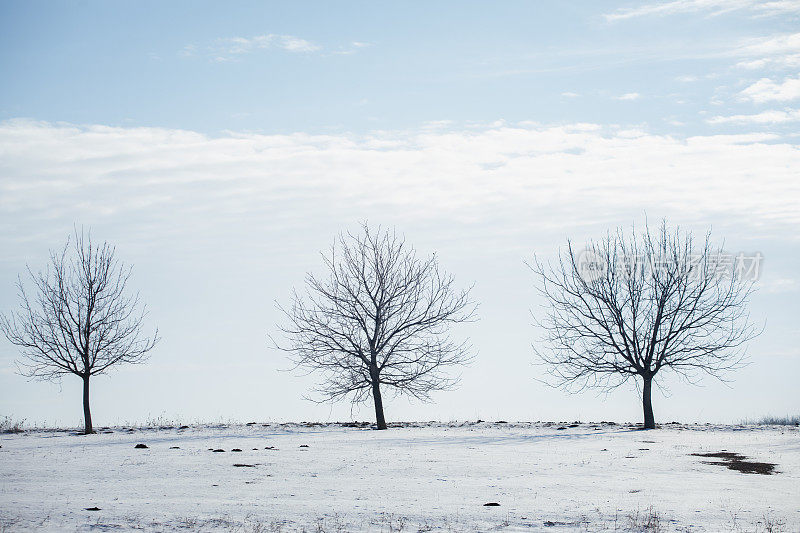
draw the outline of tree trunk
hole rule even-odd
[[[648,377],[644,377],[643,388],[643,393],[642,397],[643,401],[644,421],[644,429],[655,429],[654,413],[653,412],[651,395],[652,387],[652,376]]]
[[[94,433],[93,431],[91,415],[90,409],[89,382],[90,375],[82,376],[83,380],[83,406],[85,426],[85,434],[90,434]]]
[[[373,377],[372,384],[372,388],[376,418],[377,430],[383,430],[387,429],[384,414],[382,399],[380,388],[379,380]]]

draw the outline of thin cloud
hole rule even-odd
[[[614,98],[614,99],[625,101],[631,101],[639,99],[642,96],[638,93],[636,92],[630,92],[632,93],[627,93]]]
[[[736,64],[736,67],[751,70],[774,69],[782,69],[795,68],[800,66],[800,54],[787,54],[781,56],[761,58],[740,62]]]
[[[251,37],[229,37],[216,40],[211,46],[207,47],[208,56],[212,61],[221,62],[239,61],[243,56],[265,50],[279,50],[288,52],[305,54],[318,52],[322,50],[322,46],[305,39],[291,35],[273,34],[264,34]],[[184,47],[178,54],[184,57],[194,56],[198,54],[198,48],[191,44]]]
[[[758,69],[792,69],[800,66],[800,33],[793,33],[789,34],[780,34],[758,39],[750,39],[742,43],[733,51],[733,55],[749,58],[736,64],[736,67],[753,70]]]
[[[351,55],[372,45],[371,43],[359,41],[353,41],[346,45],[335,49],[327,49],[323,46],[306,39],[291,35],[279,34],[264,34],[251,37],[231,37],[219,39],[205,49],[211,62],[239,62],[246,56],[260,51],[275,50],[300,54],[344,55]],[[198,55],[198,47],[190,44],[184,47],[178,54],[183,57],[190,57]]]
[[[775,279],[762,280],[759,284],[759,289],[771,294],[783,294],[789,292],[796,292],[800,291],[800,280],[793,278],[779,278]],[[800,352],[794,354],[795,356],[800,354]]]
[[[192,44],[186,44],[177,54],[181,57],[191,57],[197,55],[197,47]]]
[[[728,116],[717,116],[707,119],[706,122],[712,124],[777,124],[800,121],[800,109],[790,109],[788,110],[772,110],[766,111],[756,114],[743,114]]]
[[[765,38],[751,39],[742,43],[737,49],[739,53],[746,55],[771,55],[800,52],[800,33],[792,33],[788,34],[782,34],[770,36]]]
[[[321,47],[304,39],[292,36],[281,36],[279,40],[278,47],[288,51],[306,53],[321,50]]]
[[[791,0],[764,1],[760,0],[675,0],[673,1],[649,4],[631,8],[625,8],[603,15],[607,22],[613,22],[641,17],[668,16],[683,14],[704,13],[708,16],[718,16],[730,12],[744,10],[757,17],[796,14],[800,13],[800,1]]]
[[[347,46],[331,52],[334,55],[351,55],[356,53],[360,50],[372,46],[372,43],[356,41],[353,41]]]
[[[800,77],[795,78],[787,78],[782,82],[776,82],[768,78],[763,78],[749,86],[740,93],[740,97],[745,100],[749,100],[756,103],[763,103],[773,101],[790,101],[800,98]]]
[[[799,216],[800,188],[795,169],[800,168],[800,149],[775,134],[712,135],[681,138],[590,124],[547,125],[502,123],[470,127],[420,128],[413,131],[378,132],[365,135],[267,135],[231,132],[215,137],[185,130],[70,125],[17,120],[0,123],[0,145],[4,146],[4,170],[0,177],[0,246],[20,238],[19,227],[34,234],[62,223],[66,227],[90,213],[110,223],[134,219],[150,221],[153,235],[205,231],[234,231],[244,218],[256,227],[316,217],[341,217],[343,212],[410,221],[438,220],[438,224],[460,220],[479,220],[491,227],[502,213],[500,233],[528,225],[532,209],[556,226],[572,227],[595,222],[599,218],[618,219],[620,213],[671,212],[684,219],[734,220],[759,232],[784,233],[795,239]],[[686,204],[686,191],[692,191],[693,202]],[[754,176],[759,176],[759,187],[752,188]]]

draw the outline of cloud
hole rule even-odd
[[[800,33],[792,33],[790,34],[780,34],[758,39],[751,39],[742,43],[737,49],[739,53],[746,55],[766,55],[783,54],[789,52],[800,52]]]
[[[285,35],[283,36],[279,36],[278,43],[278,47],[291,52],[312,52],[320,50],[321,47],[308,41],[307,40],[292,36]]]
[[[614,98],[618,100],[629,101],[640,99],[641,95],[640,94],[635,92],[630,92],[632,93],[627,93],[617,97]]]
[[[359,41],[352,41],[348,45],[327,51],[320,45],[308,40],[291,35],[273,34],[264,34],[251,37],[233,37],[218,39],[211,45],[205,48],[210,59],[215,62],[233,62],[240,61],[244,56],[263,50],[280,50],[288,52],[302,54],[323,53],[327,55],[351,55],[372,45],[371,43]],[[191,44],[184,47],[178,54],[183,57],[189,57],[198,55],[198,48]]]
[[[331,52],[334,55],[351,55],[362,49],[372,46],[372,43],[356,41],[353,41],[347,46]]]
[[[733,50],[734,55],[749,58],[736,64],[737,67],[747,69],[780,69],[795,68],[800,66],[800,33],[774,35],[763,38],[746,40]]]
[[[762,103],[772,101],[788,101],[800,98],[800,77],[795,78],[787,78],[782,82],[775,82],[768,78],[763,78],[749,86],[740,93],[740,98],[757,103]]]
[[[790,68],[794,68],[800,66],[800,54],[786,54],[778,56],[754,59],[740,62],[736,64],[736,67],[752,70],[757,70],[771,68],[771,69]]]
[[[758,286],[759,290],[772,294],[782,294],[800,291],[800,281],[795,278],[777,278],[775,279],[760,280]],[[795,355],[800,355],[800,353],[796,353]]]
[[[757,17],[783,15],[800,13],[800,1],[794,0],[778,0],[774,1],[752,0],[675,0],[667,2],[653,3],[630,8],[619,9],[613,13],[605,14],[604,17],[607,21],[611,22],[649,16],[669,16],[681,14],[705,12],[709,16],[717,16],[730,12],[744,10]]]
[[[197,46],[190,44],[188,44],[181,49],[178,53],[179,56],[184,57],[191,57],[197,54]]]
[[[73,223],[123,226],[151,242],[167,238],[193,245],[187,234],[235,233],[278,227],[291,228],[317,220],[350,220],[356,212],[359,218],[425,224],[444,232],[455,224],[477,224],[484,235],[474,235],[474,243],[533,228],[538,232],[542,221],[559,230],[604,221],[627,222],[647,211],[654,217],[673,215],[681,221],[728,221],[774,236],[783,231],[793,240],[800,221],[800,187],[795,170],[800,167],[800,149],[775,134],[712,135],[681,138],[591,124],[548,125],[499,123],[486,126],[433,128],[354,135],[273,135],[233,132],[214,137],[187,130],[76,125],[14,120],[0,123],[0,144],[3,148],[3,171],[0,175],[0,247],[12,251],[14,241],[39,239],[41,232],[69,229]]]
[[[756,114],[744,114],[728,116],[719,116],[711,117],[705,121],[711,124],[726,124],[730,123],[747,124],[775,124],[800,121],[800,109],[789,109],[785,110],[772,110],[766,111]]]
[[[321,51],[322,47],[310,41],[292,35],[264,34],[251,37],[231,37],[216,40],[207,50],[211,60],[218,62],[227,62],[240,60],[242,56],[261,50],[281,50],[294,53],[311,53]],[[197,55],[198,50],[195,45],[187,45],[178,54],[185,57]]]
[[[562,92],[561,95],[568,98],[575,98],[580,96],[580,94],[575,92],[568,91],[566,92]]]

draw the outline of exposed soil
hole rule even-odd
[[[692,453],[691,455],[695,456],[713,458],[717,458],[729,461],[743,460],[747,457],[734,452],[720,451],[722,452],[704,453]]]
[[[775,473],[774,471],[776,464],[750,461],[746,461],[747,457],[735,452],[720,451],[711,453],[695,453],[689,454],[693,456],[722,459],[722,461],[703,461],[704,464],[723,466],[742,473],[754,474],[771,475]]]

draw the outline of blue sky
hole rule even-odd
[[[755,1],[717,4],[743,7],[720,13],[721,8],[624,17],[635,4],[502,2],[487,8],[483,2],[402,3],[146,2],[137,3],[5,2],[3,6],[0,65],[6,74],[0,93],[3,118],[23,117],[86,124],[179,128],[212,133],[243,130],[267,133],[353,131],[411,128],[432,120],[478,121],[517,120],[643,124],[657,132],[688,133],[727,131],[731,125],[707,125],[708,117],[758,113],[769,107],[736,97],[749,85],[764,77],[796,76],[797,64],[758,69],[735,66],[767,56],[762,49],[775,37],[797,33],[797,11],[757,9]],[[286,47],[278,36],[288,36],[301,46]],[[263,48],[255,40],[269,35],[277,36]],[[781,52],[798,54],[796,42]],[[788,102],[778,100],[772,105],[782,109]],[[639,94],[636,99],[618,100],[625,95]],[[241,47],[235,39],[252,41]],[[674,4],[715,4],[683,1]]]
[[[287,362],[265,343],[279,318],[274,308],[320,263],[318,254],[337,234],[364,219],[396,227],[424,253],[438,251],[444,266],[466,284],[474,283],[482,320],[466,330],[480,355],[464,373],[461,390],[440,394],[432,406],[396,401],[387,409],[388,418],[639,419],[634,390],[625,389],[606,397],[564,394],[538,385],[530,345],[535,336],[529,311],[539,306],[524,258],[553,255],[568,237],[578,241],[603,234],[607,229],[660,218],[702,233],[710,226],[729,250],[762,251],[766,266],[751,312],[766,331],[751,347],[752,364],[726,385],[708,381],[701,389],[668,380],[672,396],[656,399],[656,418],[723,421],[792,411],[800,399],[793,379],[800,369],[797,316],[800,203],[800,3],[792,0],[677,0],[665,2],[441,2],[433,3],[317,2],[2,2],[0,15],[0,311],[15,306],[14,279],[29,264],[36,269],[77,223],[116,244],[123,259],[135,265],[135,282],[164,338],[147,366],[121,370],[95,385],[97,419],[100,424],[164,415],[195,419],[349,419],[350,406],[317,406],[301,399],[313,379],[280,372]],[[57,386],[28,382],[14,373],[15,348],[0,342],[0,411],[32,420],[75,424],[80,416],[76,378]],[[351,416],[369,418],[369,408]]]

